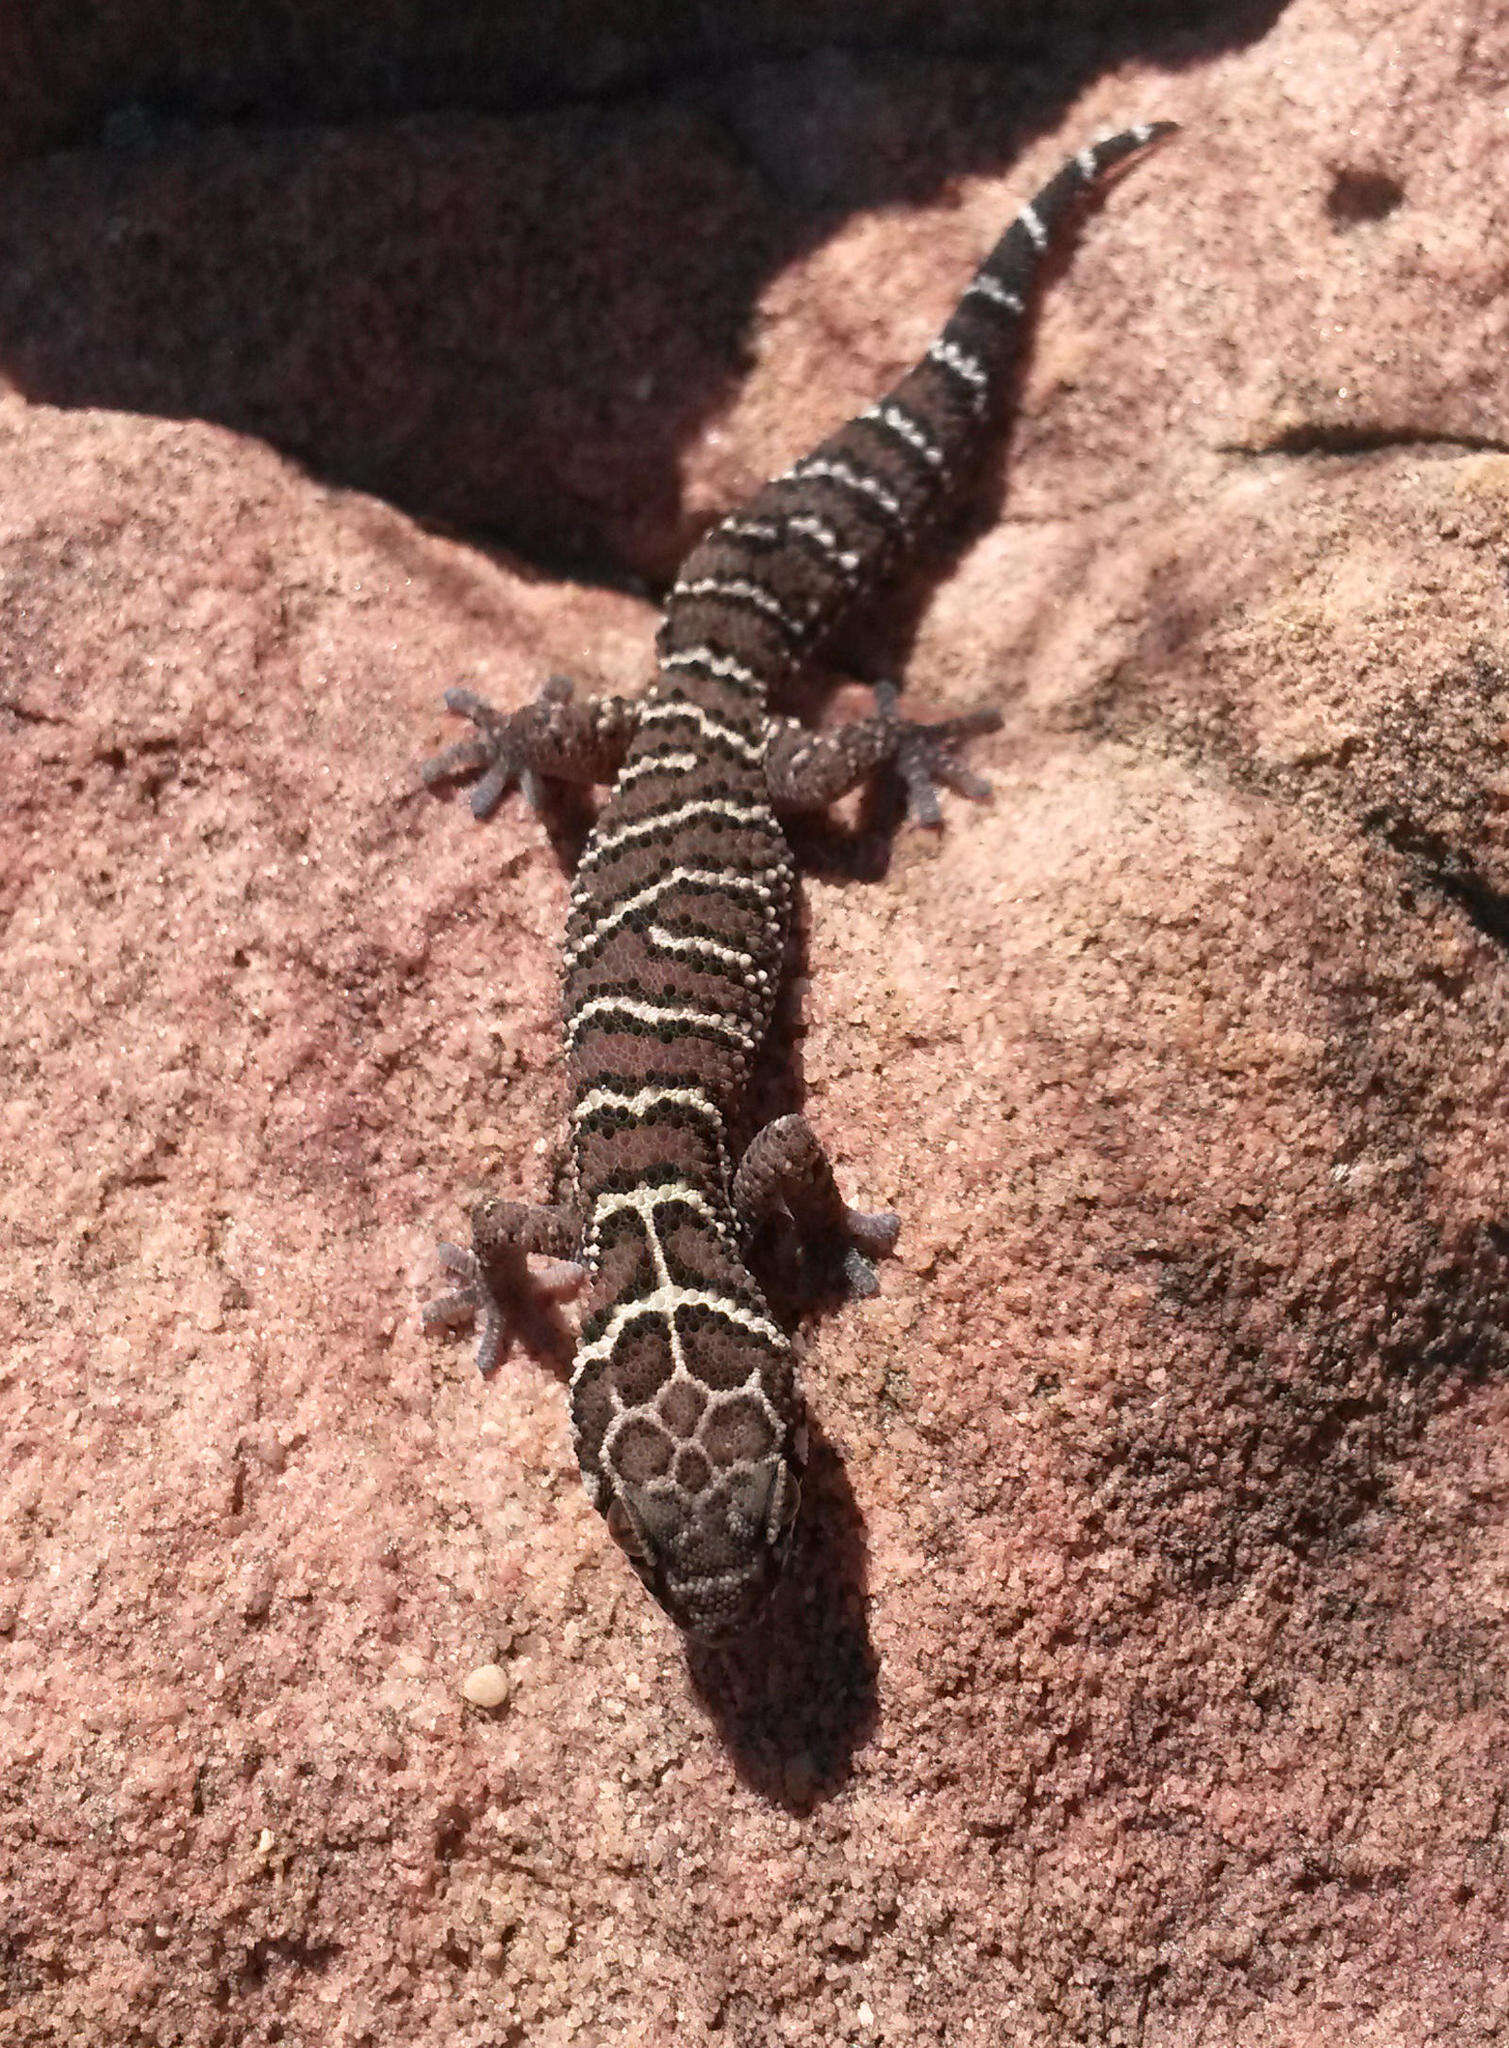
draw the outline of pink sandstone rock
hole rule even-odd
[[[551,415],[535,444],[545,514],[498,459],[492,382],[387,346],[383,303],[350,304],[344,391],[382,374],[416,462],[430,420],[452,437],[410,499],[507,486],[498,522],[565,544],[575,477],[595,544],[658,574],[690,531],[879,390],[928,337],[993,228],[1067,148],[1114,121],[1170,112],[1188,133],[1116,189],[1050,287],[1034,337],[1002,500],[984,492],[960,555],[929,578],[908,680],[921,704],[1000,703],[989,808],[952,807],[940,842],[901,835],[882,881],[813,880],[802,1073],[851,1198],[904,1213],[881,1296],[806,1331],[818,1457],[798,1558],[769,1633],[725,1659],[687,1658],[582,1497],[553,1376],[519,1353],[484,1387],[464,1346],[420,1334],[417,1277],[480,1183],[542,1193],[559,1122],[552,992],[566,884],[532,820],[511,805],[488,829],[416,790],[414,763],[450,736],[438,693],[459,680],[516,704],[558,668],[631,690],[647,677],[654,611],[434,532],[221,426],[40,402],[23,319],[72,249],[82,294],[47,313],[53,365],[151,354],[150,303],[90,294],[84,259],[100,223],[195,222],[196,162],[256,242],[275,194],[288,216],[216,364],[183,361],[181,389],[223,416],[325,252],[315,195],[350,176],[382,202],[413,175],[415,131],[207,139],[174,164],[82,157],[24,172],[3,229],[0,580],[4,600],[0,1172],[0,2041],[215,2044],[963,2043],[1362,2048],[1501,2040],[1508,2019],[1509,1175],[1502,1103],[1509,1002],[1509,453],[1502,361],[1506,37],[1481,11],[1290,5],[1258,41],[1171,74],[1128,61],[1008,163],[929,202],[837,219],[764,288],[748,348],[675,357],[653,204],[625,218],[611,323],[562,257],[560,335],[611,384],[625,348],[698,389],[650,404],[637,498],[630,413]],[[592,143],[651,193],[680,149],[686,227],[780,246],[791,226],[754,176],[723,182],[715,122],[605,114]],[[520,131],[433,116],[422,143],[467,207]],[[266,401],[308,418],[307,458],[340,469],[327,363],[283,360]],[[883,118],[925,171],[971,143],[935,133],[899,85]],[[435,331],[465,335],[459,280],[436,268]],[[490,1663],[507,1679],[496,1709],[468,1706],[462,1683]],[[549,407],[545,348],[508,404]]]

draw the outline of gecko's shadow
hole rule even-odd
[[[867,1549],[863,1520],[836,1447],[812,1422],[802,1515],[793,1559],[768,1613],[750,1634],[721,1649],[687,1645],[688,1674],[693,1691],[714,1724],[741,1778],[762,1796],[794,1812],[803,1812],[838,1790],[849,1774],[853,1757],[872,1734],[878,1716],[877,1661],[867,1622]]]
[[[795,1551],[768,1613],[748,1637],[718,1651],[687,1645],[688,1672],[693,1690],[713,1721],[741,1777],[757,1792],[794,1812],[805,1811],[838,1789],[877,1722],[876,1658],[868,1626],[867,1546],[863,1516],[848,1480],[842,1455],[814,1411],[810,1375],[806,1388],[809,1451]],[[799,891],[780,998],[751,1080],[740,1142],[773,1118],[804,1110],[807,1092],[803,1053],[811,926],[806,891]],[[791,836],[805,875],[814,859],[829,876],[855,879],[883,871],[905,805],[885,775],[863,798],[852,826],[815,824]],[[791,1261],[796,1246],[778,1233],[753,1247],[752,1262],[775,1318],[791,1333],[800,1357],[803,1331],[848,1301],[841,1275],[813,1275]],[[865,1302],[848,1303],[848,1312],[863,1317]]]

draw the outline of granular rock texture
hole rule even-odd
[[[1509,998],[1509,411],[1503,390],[1502,135],[1509,37],[1472,9],[1294,5],[1244,47],[1104,75],[1019,153],[945,184],[938,169],[985,156],[962,88],[935,121],[896,70],[883,119],[918,205],[859,205],[842,155],[880,103],[850,68],[773,70],[730,111],[618,110],[562,131],[658,188],[670,137],[752,159],[796,103],[833,107],[820,163],[707,187],[708,226],[790,254],[731,328],[698,329],[713,376],[655,403],[637,500],[625,416],[580,406],[536,442],[543,514],[486,437],[502,358],[462,376],[413,349],[388,357],[397,416],[452,424],[459,507],[498,484],[495,530],[570,540],[564,473],[587,479],[592,546],[652,578],[701,523],[882,388],[928,338],[991,232],[1064,150],[1115,121],[1173,114],[1187,133],[1118,187],[1048,289],[1008,465],[912,604],[908,683],[920,704],[999,703],[1006,727],[976,750],[995,801],[886,846],[862,806],[811,882],[799,1079],[852,1200],[904,1214],[880,1297],[806,1327],[816,1469],[793,1571],[768,1631],[731,1654],[689,1659],[582,1497],[550,1367],[517,1351],[484,1387],[461,1346],[419,1332],[427,1253],[481,1183],[543,1195],[560,1126],[554,978],[566,883],[534,819],[511,806],[486,830],[417,787],[451,682],[519,703],[554,669],[629,690],[646,679],[655,613],[641,597],[569,585],[350,489],[321,375],[269,377],[267,405],[306,405],[305,468],[225,422],[257,352],[246,324],[172,374],[145,299],[75,298],[47,316],[131,391],[40,390],[22,313],[91,217],[131,222],[147,177],[192,198],[181,162],[82,155],[25,172],[0,260],[0,720],[0,1096],[0,2042],[150,2044],[1040,2044],[1342,2048],[1501,2041],[1509,2027],[1509,1150],[1502,1109]],[[617,255],[612,317],[562,259],[578,395],[674,322],[648,204]],[[271,227],[265,137],[195,139],[254,207],[268,333],[321,261],[321,211]],[[414,129],[280,137],[289,198],[344,149],[372,178],[413,163]],[[468,169],[521,148],[515,126],[430,116],[433,150]],[[382,294],[344,333],[354,388],[384,345]],[[404,502],[437,513],[445,471],[413,456]],[[431,268],[441,325],[478,285]],[[791,233],[807,171],[827,211]],[[677,186],[696,241],[699,157]]]

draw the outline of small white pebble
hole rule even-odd
[[[500,1666],[494,1663],[488,1663],[477,1667],[466,1675],[461,1688],[463,1696],[471,1704],[482,1709],[495,1709],[503,1705],[509,1695],[509,1682],[506,1674]]]

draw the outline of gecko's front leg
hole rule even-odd
[[[988,706],[945,720],[927,724],[899,716],[899,691],[893,683],[874,684],[878,715],[823,733],[815,733],[792,720],[775,724],[767,753],[766,773],[771,799],[779,807],[805,811],[824,807],[860,785],[884,766],[893,763],[905,786],[909,812],[916,823],[933,829],[942,823],[937,791],[940,784],[977,801],[989,796],[989,784],[963,762],[958,751],[963,741],[1000,728],[1002,714]]]
[[[578,700],[568,678],[551,677],[534,703],[504,714],[469,690],[453,689],[445,695],[448,708],[472,721],[474,733],[421,765],[427,785],[477,777],[470,806],[480,820],[489,816],[515,781],[533,808],[539,808],[541,778],[584,784],[610,781],[617,775],[638,724],[639,704],[616,696]],[[437,1251],[443,1270],[459,1284],[426,1305],[421,1317],[426,1330],[479,1323],[478,1367],[490,1374],[505,1352],[510,1331],[532,1301],[565,1299],[579,1290],[587,1274],[574,1257],[581,1238],[576,1212],[559,1205],[531,1205],[490,1197],[477,1202],[472,1213],[473,1249],[442,1241]]]
[[[863,1212],[845,1205],[823,1146],[804,1117],[793,1113],[766,1124],[749,1143],[736,1170],[732,1190],[735,1209],[747,1238],[783,1213],[789,1218],[799,1242],[809,1288],[839,1278],[850,1294],[865,1298],[879,1291],[873,1260],[893,1249],[901,1223],[895,1212]]]
[[[422,764],[421,774],[428,785],[478,776],[471,797],[471,810],[480,820],[489,817],[515,781],[532,808],[539,809],[541,777],[576,784],[609,783],[617,777],[637,727],[641,707],[637,701],[613,696],[576,699],[570,679],[553,675],[534,702],[510,713],[501,712],[468,689],[456,688],[445,693],[447,709],[472,721],[475,732]]]

